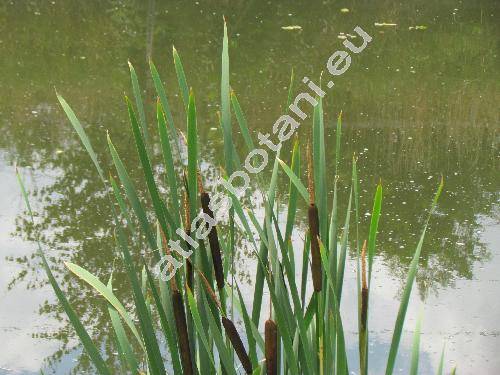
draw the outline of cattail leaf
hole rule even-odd
[[[335,178],[334,185],[332,208],[330,218],[328,237],[328,245],[329,271],[332,276],[334,286],[336,289],[338,240],[337,233],[338,223],[337,188],[338,178]],[[333,372],[333,363],[335,359],[336,345],[336,339],[325,339],[325,370],[329,369]],[[327,318],[325,324],[325,338],[331,337],[334,338],[336,337],[334,326],[332,323],[333,319]],[[327,287],[325,291],[326,297],[325,305],[327,310],[326,313],[328,317],[333,310],[331,302],[333,299],[333,292]]]
[[[339,177],[339,167],[341,156],[341,146],[342,124],[342,112],[340,112],[337,119],[336,131],[336,135],[335,160],[335,175]]]
[[[154,63],[150,59],[150,70],[153,82],[156,92],[161,104],[161,107],[166,117],[166,123],[168,126],[169,131],[177,153],[176,156],[180,158],[180,150],[179,143],[178,134],[175,128],[173,118],[168,101],[165,89],[158,72]]]
[[[108,134],[107,140],[111,155],[120,180],[124,188],[127,198],[129,201],[135,214],[139,220],[139,222],[149,244],[151,249],[154,249],[159,261],[159,255],[156,249],[156,242],[153,234],[144,208],[140,201],[136,190],[125,168]]]
[[[118,245],[122,252],[125,266],[126,266],[127,274],[131,283],[136,307],[142,334],[148,358],[148,362],[152,372],[159,374],[165,374],[165,369],[157,341],[152,323],[152,319],[147,307],[144,295],[143,295],[134,264],[131,257],[126,238],[122,228],[117,225],[116,232],[116,238]]]
[[[110,303],[118,312],[134,335],[140,345],[144,350],[144,345],[140,336],[129,314],[122,304],[110,289],[95,276],[82,267],[79,266],[70,262],[65,262],[65,266],[73,273],[88,284]]]
[[[233,173],[233,158],[232,135],[231,117],[230,108],[230,93],[229,70],[228,36],[226,21],[224,18],[224,34],[223,39],[222,60],[221,83],[221,123],[223,131],[225,161],[227,174],[230,175]]]
[[[240,200],[238,199],[232,194],[228,192],[231,198],[232,202],[232,207],[234,208],[235,212],[238,216],[244,228],[247,235],[247,239],[250,241],[253,246],[255,251],[258,251],[258,247],[255,238],[254,233],[253,233],[249,224],[248,219],[245,213],[241,204]],[[247,213],[248,212],[252,222],[255,217],[252,211],[248,209]],[[256,228],[261,228],[258,224]],[[259,231],[262,233],[262,230]],[[262,237],[261,238],[262,241]]]
[[[187,133],[188,155],[188,185],[190,208],[190,215],[192,219],[197,215],[198,189],[198,136],[195,101],[194,93],[192,91],[189,96],[187,123]]]
[[[289,186],[289,193],[287,211],[287,216],[285,234],[285,242],[288,242],[291,236],[295,219],[297,208],[297,195],[298,191],[292,181],[290,181]],[[298,136],[295,140],[292,152],[291,163],[291,169],[295,176],[300,176],[300,154],[299,141]]]
[[[411,362],[410,375],[417,375],[418,373],[419,358],[420,346],[421,326],[422,316],[420,315],[417,320],[416,326],[413,339],[412,350]]]
[[[300,362],[303,364],[305,373],[311,373],[312,369],[314,368],[311,355],[309,355],[312,350],[310,341],[307,335],[307,328],[304,319],[302,306],[299,298],[297,286],[295,282],[295,274],[288,256],[286,246],[282,238],[278,220],[273,211],[271,211],[272,218],[275,224],[274,228],[278,239],[282,255],[282,262],[285,267],[290,293],[294,306],[293,315],[297,323],[298,332],[301,342],[301,354],[305,360]],[[319,265],[321,268],[321,260]]]
[[[136,104],[139,115],[140,126],[148,149],[150,149],[151,143],[151,139],[148,128],[142,99],[141,90],[139,84],[138,78],[134,68],[130,61],[128,62],[129,66],[130,72],[131,77],[132,89]]]
[[[136,373],[138,370],[138,362],[135,356],[131,345],[126,334],[120,318],[120,315],[116,309],[108,302],[108,312],[110,316],[111,321],[116,337],[119,349],[120,354],[125,360],[129,368],[132,373]],[[112,279],[111,276],[108,282],[107,287],[112,293]]]
[[[293,350],[292,343],[292,338],[291,333],[289,330],[287,320],[285,316],[285,313],[281,307],[280,301],[278,299],[273,289],[273,285],[268,279],[268,284],[271,297],[276,314],[276,318],[279,329],[282,336],[282,341],[285,352],[288,359],[289,368],[291,369],[292,373],[298,373],[297,363],[298,363]]]
[[[146,263],[144,261],[144,269],[146,273],[148,283],[151,290],[157,311],[160,319],[160,323],[168,345],[169,351],[170,356],[174,371],[174,373],[182,373],[182,369],[179,357],[179,351],[176,339],[173,334],[173,325],[169,320],[167,316],[166,312],[162,304],[160,296],[157,289],[154,281],[153,276]]]
[[[441,354],[440,359],[438,366],[437,375],[441,375],[443,374],[444,362],[445,345],[444,344],[442,350]]]
[[[283,346],[287,357],[289,366],[293,374],[298,372],[297,366],[298,362],[294,353],[292,344],[293,340],[288,323],[288,319],[286,317],[286,313],[290,314],[289,310],[290,310],[288,303],[284,303],[283,299],[278,299],[278,298],[275,292],[275,282],[274,284],[275,277],[266,272],[265,274],[269,292],[276,315],[276,320],[282,339]],[[285,305],[288,305],[287,313],[284,309]],[[281,277],[277,280],[281,282]],[[258,259],[261,263],[262,259]],[[282,274],[280,272],[277,277]],[[263,263],[261,267],[264,267]]]
[[[303,306],[305,302],[306,287],[307,285],[308,269],[308,262],[310,250],[310,237],[308,233],[304,241],[304,246],[302,254],[302,261],[301,284],[301,302]]]
[[[336,289],[334,285],[333,278],[328,266],[329,262],[324,245],[320,240],[319,245],[323,268],[325,270],[326,280],[327,284],[333,295],[332,301],[333,311],[331,312],[333,315],[335,323],[335,330],[337,337],[337,369],[341,369],[337,373],[348,374],[347,363],[347,356],[343,326],[340,311],[340,298],[336,294]]]
[[[168,210],[160,197],[157,185],[155,181],[153,172],[149,157],[148,156],[145,144],[141,135],[138,123],[130,101],[126,97],[127,106],[131,125],[139,157],[146,182],[156,215],[164,233],[168,233],[168,225],[174,226],[174,223]]]
[[[290,179],[290,181],[294,184],[298,191],[307,203],[309,203],[309,196],[308,192],[306,188],[297,176],[282,160],[278,159],[278,161],[281,166]]]
[[[252,316],[252,320],[256,327],[259,327],[260,314],[261,310],[265,272],[265,267],[267,267],[268,259],[268,245],[261,240],[261,244],[259,249],[258,258],[262,261],[257,264],[257,271],[255,283]],[[277,184],[278,166],[279,150],[278,152],[273,166],[273,170],[269,187],[267,194],[267,202],[270,207],[274,206],[276,186]],[[267,238],[267,234],[264,233],[260,238]],[[262,226],[263,228],[265,225],[265,220]]]
[[[83,145],[90,157],[97,171],[99,176],[104,184],[106,184],[106,180],[104,174],[100,165],[98,161],[96,153],[95,153],[88,137],[85,131],[80,122],[71,108],[68,104],[63,97],[56,93],[58,99],[71,124],[77,133]]]
[[[329,231],[328,252],[330,261],[329,268],[333,278],[334,285],[336,285],[337,260],[338,246],[338,234],[337,236],[338,228],[338,202],[337,189],[338,179],[336,178],[334,182],[334,186],[332,208],[330,219]]]
[[[135,225],[131,219],[128,208],[121,194],[120,188],[118,186],[115,180],[111,175],[109,180],[112,187],[113,193],[116,200],[119,206],[121,214],[122,214],[125,219],[128,226],[132,234],[137,232]]]
[[[416,274],[421,251],[427,228],[430,218],[434,213],[437,206],[437,202],[442,191],[443,187],[443,181],[441,178],[441,182],[433,199],[430,211],[424,226],[411,263],[402,297],[395,324],[386,368],[386,375],[389,375],[393,373],[394,366],[400,342],[402,330],[411,292]]]
[[[339,305],[341,301],[343,283],[346,258],[349,232],[351,209],[352,198],[353,192],[352,188],[351,188],[344,226],[341,241],[341,246],[339,259],[337,273],[336,288],[336,292]]]
[[[166,179],[169,189],[169,194],[171,198],[172,206],[174,215],[173,216],[175,226],[179,227],[181,222],[180,215],[180,199],[178,191],[178,185],[174,163],[168,135],[166,123],[161,102],[157,102],[157,119],[159,135],[162,152],[166,173]]]
[[[240,105],[235,92],[231,90],[231,102],[234,113],[247,148],[248,153],[252,151],[257,147],[255,147],[251,136],[248,128],[248,124],[246,118]]]
[[[62,290],[60,288],[53,274],[42,250],[40,242],[37,235],[37,252],[41,259],[43,268],[56,295],[78,336],[85,350],[86,351],[99,374],[104,375],[110,375],[111,373],[106,364],[99,351],[93,342],[80,320],[71,306]],[[29,213],[30,219],[34,226],[34,218],[25,187],[20,175],[16,168],[16,174],[23,198]]]
[[[217,348],[221,362],[228,374],[236,375],[236,374],[232,360],[224,341],[222,334],[219,327],[218,327],[214,317],[208,306],[208,302],[204,293],[203,295],[203,299],[205,306],[206,316],[209,326],[210,331],[214,340],[214,342]]]
[[[185,107],[186,113],[188,112],[189,96],[190,95],[186,78],[180,56],[179,55],[175,47],[173,45],[173,57],[175,69],[181,93],[181,96]]]
[[[235,300],[235,305],[243,318],[243,320],[245,327],[246,335],[249,347],[249,354],[254,368],[258,368],[258,359],[257,355],[256,348],[257,339],[260,339],[262,344],[262,338],[258,330],[254,330],[252,326],[252,322],[249,315],[245,304],[239,287],[237,281],[234,284],[236,288],[238,296],[238,300]]]
[[[296,327],[296,323],[289,300],[289,297],[283,276],[282,269],[282,264],[280,263],[275,241],[274,236],[275,236],[271,222],[273,218],[273,213],[272,208],[268,205],[266,205],[265,218],[266,232],[268,240],[269,250],[269,258],[271,266],[271,278],[273,279],[273,283],[275,287],[275,293],[279,300],[280,305],[284,312],[283,316],[284,316],[288,324],[289,330],[290,332],[294,332]],[[277,237],[280,233],[276,233]],[[291,342],[293,341],[291,336]]]
[[[186,294],[188,301],[188,305],[190,309],[194,324],[199,337],[204,346],[209,359],[211,364],[214,369],[216,367],[212,352],[211,347],[208,342],[208,340],[205,331],[197,305],[191,290],[188,287],[186,290]],[[204,369],[205,372],[210,370]]]
[[[377,233],[379,221],[381,213],[382,197],[383,193],[382,189],[382,185],[379,183],[376,190],[371,217],[370,225],[369,229],[368,250],[368,283],[370,283],[374,256],[375,254],[375,249]]]

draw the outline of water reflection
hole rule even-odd
[[[114,270],[115,285],[125,285],[120,262],[115,262],[111,235],[113,227],[102,187],[90,161],[55,101],[54,86],[62,93],[81,118],[104,166],[111,167],[104,136],[107,129],[131,170],[137,184],[142,180],[120,93],[129,91],[127,58],[133,62],[139,74],[152,121],[154,93],[146,76],[148,57],[153,57],[168,87],[177,125],[184,128],[184,117],[170,57],[170,46],[174,43],[181,54],[188,79],[197,94],[204,166],[209,174],[215,175],[221,162],[221,136],[212,129],[217,122],[219,56],[223,13],[227,16],[232,37],[230,43],[232,82],[254,132],[268,130],[284,105],[289,74],[293,66],[298,77],[319,75],[326,57],[341,44],[340,33],[350,32],[358,23],[374,36],[374,41],[339,82],[326,99],[327,160],[333,160],[334,117],[341,108],[344,112],[343,162],[340,184],[342,197],[346,198],[350,174],[350,159],[354,153],[358,156],[362,181],[361,212],[366,228],[375,183],[382,178],[385,191],[378,260],[402,283],[430,199],[441,175],[446,179],[446,190],[423,249],[417,283],[421,298],[444,292],[458,280],[473,279],[478,262],[487,262],[494,256],[491,245],[482,242],[480,216],[497,218],[500,183],[498,177],[499,71],[496,61],[499,30],[494,18],[499,8],[493,0],[461,6],[457,11],[455,1],[431,2],[425,1],[403,6],[392,1],[353,4],[345,14],[336,3],[325,2],[321,5],[243,2],[194,4],[117,1],[94,3],[70,1],[55,4],[44,2],[0,4],[0,48],[2,55],[0,89],[0,124],[3,136],[0,140],[4,166],[9,167],[16,162],[29,177],[32,202],[38,202],[36,227],[32,226],[20,209],[8,219],[15,220],[12,236],[31,241],[38,230],[54,268],[77,311],[113,360],[112,346],[106,344],[108,328],[102,301],[67,273],[62,262],[70,260],[105,278]],[[14,265],[6,285],[17,294],[20,287],[45,290],[48,300],[40,305],[39,315],[65,321],[30,250],[20,254],[14,249],[6,255],[7,265]],[[35,339],[46,335],[59,343],[58,349],[45,364],[65,374],[67,363],[77,357],[76,373],[88,371],[88,358],[79,355],[71,328],[64,323],[50,330],[41,329],[34,333]],[[121,299],[130,302],[126,286],[116,291]],[[300,24],[302,31],[284,31],[280,26]],[[397,22],[397,27],[374,27],[375,22]],[[304,123],[300,137],[306,139],[310,131]],[[15,187],[4,195],[6,200],[17,195]],[[427,30],[408,30],[414,25],[427,25]],[[280,184],[286,184],[286,177],[280,176]],[[342,198],[341,213],[347,207]],[[246,263],[242,253],[238,264]]]

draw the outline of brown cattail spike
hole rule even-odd
[[[267,375],[277,375],[277,334],[278,332],[276,323],[273,320],[269,319],[265,322],[265,349],[266,367],[266,371]]]
[[[190,208],[188,195],[187,192],[184,192],[183,201],[183,206],[185,217],[184,215],[185,219],[184,225],[186,232],[191,230],[191,229]]]
[[[161,234],[162,246],[165,254],[167,255],[171,255],[171,251],[167,243],[168,242],[165,234],[162,229],[160,232]],[[177,290],[178,290],[175,277],[170,278],[170,283],[172,291]],[[172,272],[172,267],[173,265],[169,263],[167,267],[168,267],[168,272]]]
[[[199,193],[203,193],[204,191],[202,180],[201,174],[199,170],[198,169],[197,177],[198,189]]]
[[[221,289],[224,287],[224,277],[223,266],[220,247],[216,226],[214,225],[211,229],[208,236],[209,240],[210,247],[214,268],[215,276],[218,288]],[[201,203],[203,212],[207,215],[214,219],[214,215],[212,211],[209,206],[210,202],[210,196],[206,191],[201,194]]]
[[[172,290],[172,303],[178,338],[182,364],[183,370],[183,374],[193,375],[193,365],[191,360],[191,356],[189,339],[186,320],[186,317],[181,294],[178,290]]]
[[[318,292],[322,290],[322,273],[321,256],[319,246],[319,217],[318,210],[315,204],[311,203],[308,210],[309,228],[310,233],[311,251],[311,270],[313,282],[314,291]]]
[[[361,301],[361,328],[363,332],[366,328],[367,321],[368,299],[368,291],[366,271],[366,239],[363,244],[361,255],[361,266],[362,278]]]
[[[251,362],[249,357],[245,349],[239,333],[238,333],[234,324],[231,320],[223,316],[222,319],[222,323],[224,327],[226,333],[229,338],[236,353],[241,363],[243,368],[247,374],[252,374],[253,370]]]

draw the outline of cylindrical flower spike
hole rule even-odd
[[[276,323],[272,319],[268,319],[265,323],[265,349],[266,367],[266,371],[267,375],[277,375],[277,342],[278,332]]]
[[[211,252],[216,280],[218,288],[221,289],[223,288],[225,283],[224,278],[223,266],[220,247],[216,226],[214,225],[211,229],[208,236]],[[203,191],[201,194],[201,205],[204,213],[214,219],[214,215],[212,211],[209,206],[210,201],[210,197],[208,193]]]
[[[310,204],[308,211],[309,225],[310,236],[311,250],[311,268],[313,283],[314,291],[318,292],[322,290],[322,267],[320,250],[319,245],[319,217],[318,210],[315,204]]]
[[[309,226],[311,249],[311,269],[314,291],[318,292],[322,290],[322,270],[321,257],[319,245],[319,214],[317,206],[315,204],[315,192],[313,168],[313,164],[310,146],[308,142],[307,150],[308,170],[308,186],[310,203],[308,211]]]
[[[193,373],[193,365],[191,360],[191,356],[189,338],[187,327],[186,318],[183,302],[181,294],[177,288],[174,281],[172,284],[172,303],[177,332],[179,343],[179,347],[181,356],[181,360],[183,369],[183,374],[192,375]],[[175,281],[175,278],[170,279]]]
[[[222,319],[222,323],[225,329],[225,331],[230,340],[235,351],[244,369],[247,374],[252,374],[253,370],[251,362],[249,357],[245,349],[239,333],[238,333],[234,324],[231,320],[223,316]]]

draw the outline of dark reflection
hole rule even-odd
[[[438,3],[423,0],[405,6],[393,1],[355,3],[343,14],[335,1],[316,6],[311,4],[242,2],[201,2],[197,4],[120,1],[90,2],[17,2],[0,4],[0,53],[5,57],[0,63],[0,124],[2,131],[0,146],[7,153],[6,164],[16,163],[43,185],[30,187],[33,202],[40,202],[35,229],[23,214],[18,217],[15,235],[32,241],[39,230],[53,266],[80,317],[106,349],[110,361],[116,361],[113,352],[104,302],[67,272],[62,262],[71,260],[106,280],[113,269],[118,296],[126,303],[131,303],[120,260],[115,262],[109,206],[94,168],[56,102],[54,87],[68,100],[85,126],[103,165],[111,170],[104,133],[107,129],[138,185],[142,180],[121,94],[129,91],[127,59],[132,60],[141,79],[152,130],[154,94],[148,75],[147,59],[152,56],[165,80],[177,127],[184,128],[184,117],[171,60],[171,44],[175,44],[182,57],[188,79],[197,96],[202,153],[207,174],[215,175],[221,162],[221,136],[216,128],[218,108],[222,15],[227,15],[230,33],[231,79],[253,131],[269,129],[284,106],[291,67],[298,76],[318,77],[328,56],[341,47],[341,36],[360,24],[375,40],[361,55],[354,57],[350,70],[336,81],[336,85],[326,98],[327,161],[334,161],[334,119],[341,108],[344,113],[343,161],[340,184],[341,197],[347,198],[352,154],[358,155],[360,168],[362,233],[366,233],[374,186],[382,178],[385,196],[379,238],[379,254],[395,275],[403,280],[431,198],[442,174],[447,186],[423,249],[417,281],[422,298],[439,287],[452,285],[457,278],[473,278],[475,261],[489,261],[489,249],[478,240],[479,215],[492,216],[499,198],[500,184],[498,177],[499,72],[497,63],[499,26],[493,14],[499,10],[495,0],[464,4],[455,12],[456,2],[446,1]],[[22,273],[13,277],[11,285],[23,282],[29,288],[39,288],[47,282],[39,271],[37,258],[8,259],[25,265]],[[60,369],[60,359],[73,351],[68,339],[74,335],[70,325],[47,335],[61,341],[61,349],[47,360],[47,366]],[[40,313],[66,320],[59,306],[47,303],[40,307]],[[83,354],[73,370],[78,373],[89,371],[89,362]],[[285,25],[302,25],[302,31],[282,31]],[[397,27],[374,27],[375,22],[393,22]],[[307,139],[309,122],[300,130],[302,139]],[[341,199],[341,213],[345,212],[346,199]],[[408,29],[423,24],[427,30]],[[288,183],[281,175],[281,187]],[[328,181],[333,185],[333,169]]]

